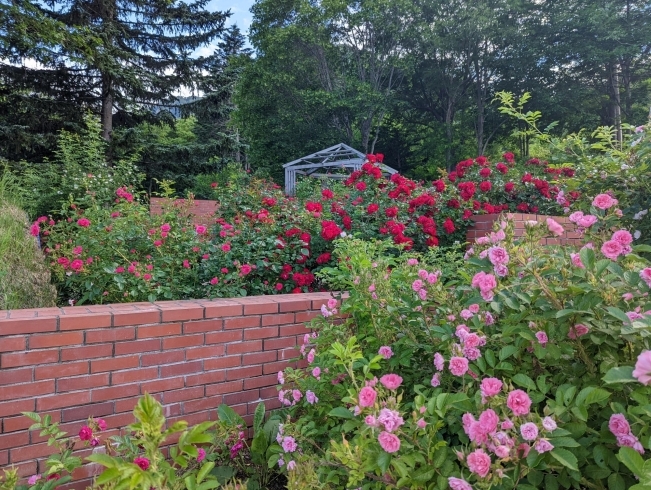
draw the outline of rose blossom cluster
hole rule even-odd
[[[428,292],[426,288],[428,284],[432,285],[437,283],[440,275],[440,271],[430,272],[424,269],[420,269],[418,272],[418,276],[419,278],[413,281],[411,286],[412,290],[418,294],[419,298],[424,302],[427,298]]]
[[[636,436],[631,431],[630,426],[624,415],[620,413],[611,415],[609,422],[609,430],[617,439],[618,447],[627,446],[633,448],[641,454],[644,454],[644,449]]]
[[[506,405],[511,415],[501,417],[491,408],[484,409],[476,419],[472,413],[465,413],[462,417],[463,430],[476,448],[463,457],[470,471],[480,478],[485,478],[490,475],[494,456],[498,465],[494,468],[498,475],[502,472],[498,462],[506,462],[523,458],[527,456],[532,447],[540,454],[553,450],[554,446],[544,434],[551,432],[557,428],[556,422],[550,417],[545,417],[537,423],[533,421],[530,414],[531,400],[526,392],[519,390],[513,390],[507,395]],[[484,378],[480,385],[483,403],[495,401],[498,407],[502,404],[496,397],[502,392],[503,382],[496,378]]]
[[[293,437],[288,435],[284,435],[284,428],[283,424],[279,424],[276,440],[281,446],[284,452],[284,453],[278,460],[278,466],[282,468],[285,464],[285,457],[289,460],[287,463],[287,469],[291,471],[296,468],[296,464],[293,458],[292,454],[298,449],[298,445]]]
[[[621,229],[613,233],[611,239],[603,243],[601,250],[602,254],[608,259],[615,260],[621,255],[627,255],[632,252],[631,244],[633,240],[632,234],[626,230]]]
[[[323,317],[327,318],[331,316],[335,315],[338,313],[337,306],[337,300],[336,300],[332,298],[328,300],[327,305],[322,305],[320,310],[323,316]]]
[[[485,301],[492,301],[494,297],[494,290],[497,286],[497,282],[494,275],[481,271],[475,275],[472,279],[471,286],[479,289],[482,297]]]

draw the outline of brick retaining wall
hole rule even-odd
[[[470,218],[475,224],[467,230],[466,241],[473,244],[477,238],[484,236],[493,231],[495,221],[506,218],[514,222],[514,233],[515,237],[520,237],[524,235],[526,221],[532,221],[545,222],[550,216],[543,215],[510,213],[506,213],[502,215],[498,214],[475,215]],[[584,243],[582,236],[577,230],[577,226],[566,217],[552,216],[553,219],[563,226],[565,231],[559,238],[548,238],[541,240],[541,245],[557,245],[576,246],[581,247]]]
[[[69,433],[76,434],[89,416],[106,419],[110,434],[114,434],[133,421],[132,411],[139,397],[146,392],[153,394],[163,405],[167,421],[186,420],[191,424],[216,418],[216,407],[223,402],[230,405],[250,423],[255,406],[262,400],[268,408],[278,408],[276,374],[298,356],[295,347],[309,330],[302,324],[319,314],[320,307],[331,297],[330,293],[297,294],[228,299],[159,302],[0,311],[0,468],[17,465],[22,477],[45,471],[44,459],[51,451],[42,437],[26,429],[32,424],[21,412],[34,411],[42,415],[49,414]],[[87,466],[76,473],[77,488],[85,488],[93,468]]]
[[[218,206],[217,202],[213,200],[194,200],[192,203],[192,208],[188,213],[192,215],[192,219],[195,224],[208,225],[214,223],[214,216],[217,210]],[[150,197],[150,213],[153,215],[158,215],[162,214],[165,207],[175,206],[180,206],[182,207],[187,205],[187,201],[183,199],[171,199]]]

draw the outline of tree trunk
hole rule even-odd
[[[102,107],[101,114],[102,136],[105,140],[110,141],[112,130],[112,118],[113,104],[112,81],[110,75],[102,75]]]
[[[622,140],[621,113],[621,107],[620,88],[618,64],[615,62],[611,64],[611,68],[610,72],[611,76],[612,104],[612,111],[611,113],[616,132],[616,136],[617,142],[621,144]]]
[[[453,103],[452,98],[449,97],[445,115],[446,135],[447,140],[446,151],[446,167],[448,170],[452,170],[452,163],[453,129],[453,122],[454,114],[453,110],[454,106]]]

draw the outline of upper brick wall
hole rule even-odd
[[[216,419],[216,407],[223,402],[230,405],[250,423],[256,406],[262,400],[268,409],[279,407],[276,384],[278,371],[296,363],[297,351],[295,347],[309,331],[303,324],[319,314],[320,307],[333,296],[327,292],[310,294],[265,296],[245,298],[103,305],[0,311],[0,468],[15,465],[20,468],[20,475],[28,476],[45,470],[44,459],[53,451],[38,434],[27,430],[32,422],[20,412],[34,411],[42,415],[49,414],[69,434],[76,434],[89,416],[105,418],[109,429],[105,436],[114,434],[134,420],[132,411],[139,397],[148,391],[161,402],[168,421],[185,420],[191,424]],[[75,476],[81,479],[75,486],[83,489],[89,483],[90,471],[86,466]],[[80,456],[88,455],[88,450],[82,450]]]
[[[194,200],[192,204],[192,208],[189,213],[192,217],[194,224],[207,225],[214,222],[214,216],[218,207],[218,202],[211,200]],[[163,208],[176,205],[181,206],[187,205],[187,201],[183,199],[178,199],[174,200],[165,198],[156,198],[152,197],[150,200],[150,213],[153,215],[159,215],[163,213]]]
[[[528,221],[535,221],[544,223],[551,216],[545,215],[526,214],[514,213],[507,213],[505,214],[489,214],[472,216],[473,226],[468,229],[466,236],[467,243],[474,243],[476,239],[486,235],[493,231],[495,222],[503,219],[507,219],[514,222],[514,236],[519,237],[523,236],[525,232],[525,223]],[[569,221],[568,217],[552,216],[551,217],[564,227],[564,234],[556,238],[545,238],[540,241],[540,245],[560,245],[581,247],[584,243],[581,233],[579,233],[575,224]]]

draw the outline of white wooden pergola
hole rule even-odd
[[[295,193],[297,176],[300,175],[323,179],[327,178],[343,180],[353,171],[361,169],[366,160],[366,155],[345,144],[341,143],[315,153],[303,157],[283,165],[285,173],[285,194],[292,197]],[[390,175],[397,173],[395,169],[383,164],[378,164],[383,173]],[[339,170],[343,170],[343,172],[333,173]]]

